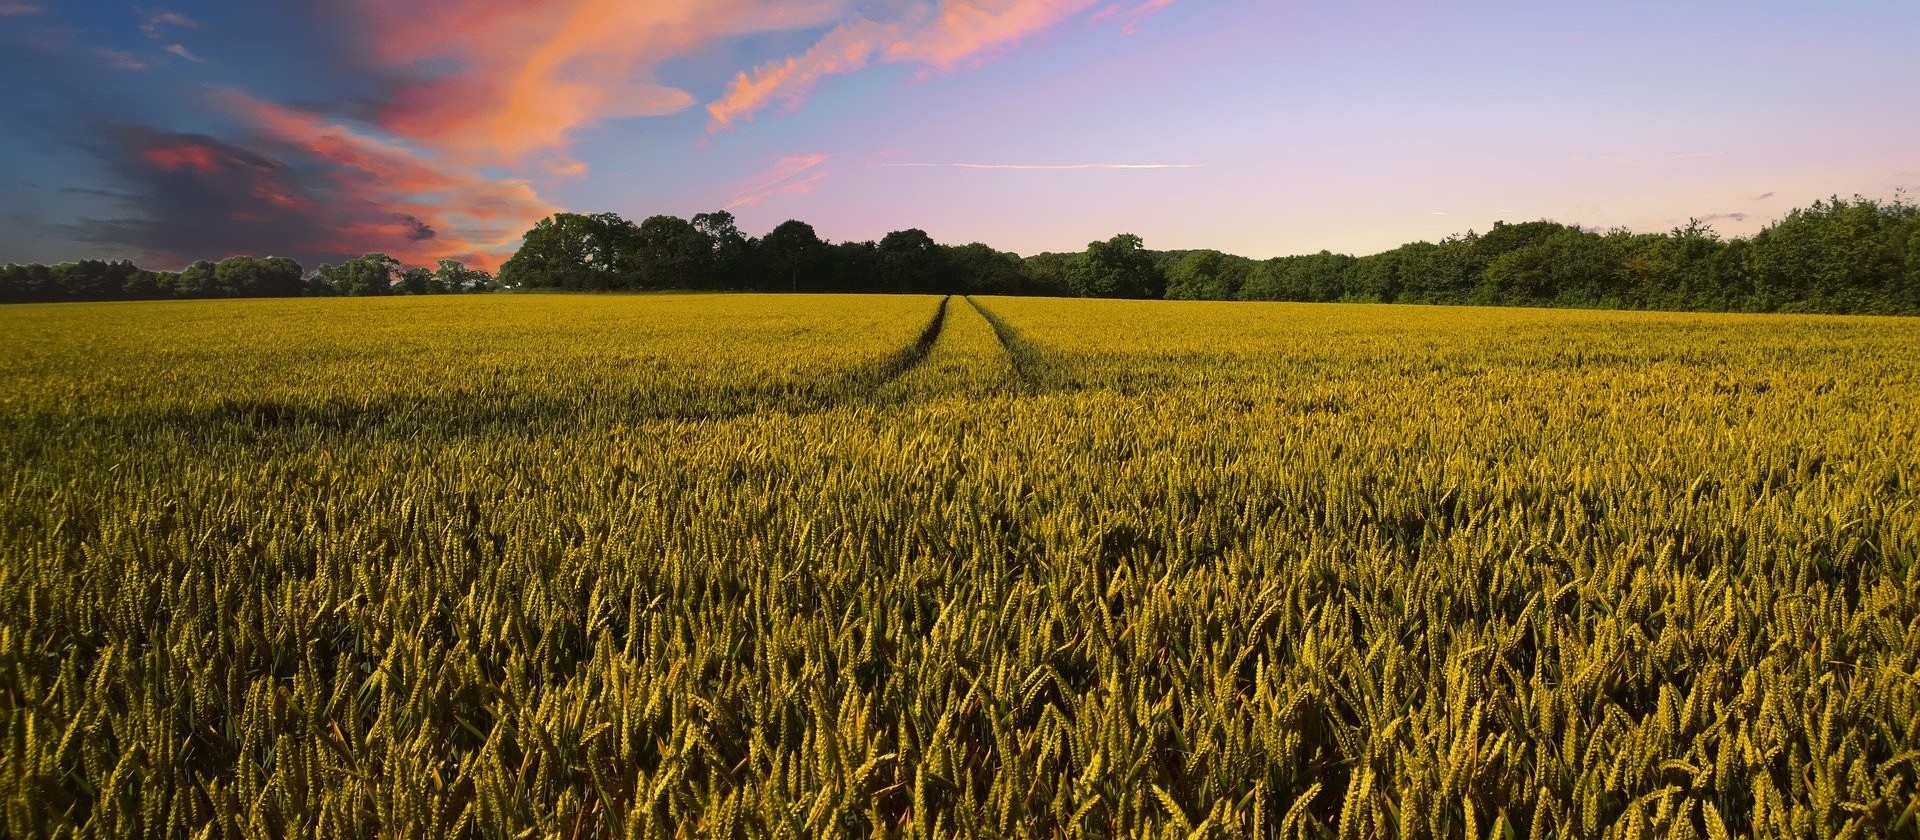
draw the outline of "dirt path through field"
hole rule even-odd
[[[950,302],[946,309],[942,328],[923,359],[881,388],[876,396],[880,402],[899,402],[947,398],[972,398],[1012,392],[1016,383],[1011,355],[988,319],[971,300],[962,298],[963,304]]]

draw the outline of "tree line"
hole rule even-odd
[[[1550,221],[1509,223],[1361,257],[1328,252],[1260,260],[1210,250],[1150,252],[1138,236],[1122,234],[1073,253],[1044,253],[1025,258],[981,244],[942,245],[918,228],[892,232],[877,241],[828,243],[803,221],[786,221],[761,238],[746,237],[728,212],[652,217],[636,224],[613,213],[560,213],[539,222],[495,277],[446,259],[435,269],[407,268],[385,254],[371,254],[304,275],[291,259],[238,257],[194,264],[178,272],[148,272],[124,261],[0,267],[0,301],[263,296],[463,293],[498,290],[709,290],[969,294],[1326,302],[1341,301],[1682,310],[1920,314],[1920,208],[1902,196],[1889,201],[1831,198],[1791,212],[1751,237],[1725,239],[1698,220],[1664,233],[1596,231]]]
[[[296,260],[279,257],[232,256],[218,261],[197,261],[177,271],[151,271],[127,261],[84,260],[54,265],[0,265],[0,302],[38,302],[412,294],[472,293],[495,289],[491,273],[469,268],[457,260],[441,260],[435,269],[404,267],[398,259],[376,252],[333,265],[323,265],[308,274]]]
[[[507,288],[597,291],[630,290],[754,290],[758,291],[1031,294],[1022,258],[979,243],[946,247],[918,228],[892,232],[878,241],[828,243],[806,222],[787,220],[759,239],[744,236],[730,212],[696,214],[691,220],[656,215],[637,224],[611,213],[589,215],[561,213],[540,222],[526,234],[522,248],[500,268],[500,283]]]
[[[1434,243],[1418,242],[1362,258],[1328,253],[1256,261],[1208,250],[1159,255],[1167,298],[1312,301],[1354,301],[1663,310],[1920,314],[1920,208],[1900,197],[1890,202],[1835,198],[1793,211],[1751,237],[1724,239],[1698,220],[1664,233],[1636,233],[1622,229],[1600,232],[1549,221],[1498,223],[1484,233],[1469,232]]]

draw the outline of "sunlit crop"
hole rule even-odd
[[[0,310],[0,796],[5,836],[946,837],[1899,837],[1920,829],[1920,320],[987,298],[719,296],[547,296],[23,306]]]

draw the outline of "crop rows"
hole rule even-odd
[[[0,502],[0,830],[11,836],[1891,837],[1915,834],[1920,805],[1920,326],[1915,321],[1018,299],[665,296],[23,308],[2,314]]]

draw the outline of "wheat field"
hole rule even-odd
[[[1012,298],[745,295],[503,296],[18,306],[0,309],[0,827],[10,837],[710,837],[1859,838],[1920,836],[1920,320]]]

